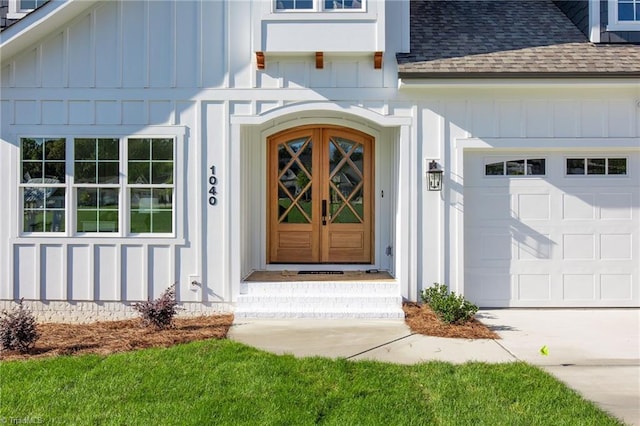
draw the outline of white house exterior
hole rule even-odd
[[[155,297],[174,282],[181,305],[190,313],[232,311],[245,316],[402,317],[401,299],[417,300],[422,289],[439,281],[484,307],[640,307],[640,45],[628,43],[594,45],[596,31],[607,32],[593,12],[618,3],[588,3],[591,22],[582,33],[554,2],[444,2],[365,0],[351,2],[245,0],[139,1],[56,0],[44,4],[1,32],[1,83],[0,200],[0,307],[22,298],[44,319],[80,321],[131,316],[131,303]],[[482,38],[513,32],[516,45],[468,52],[454,36],[464,30],[437,18],[442,13]],[[375,281],[363,272],[355,282],[291,280],[291,273],[302,270],[387,271],[392,279]],[[545,17],[549,30],[524,39],[509,19],[525,22],[526,13]],[[470,4],[480,9],[479,16],[496,25],[473,27],[454,16]],[[427,170],[433,160],[443,169],[442,191],[427,190]],[[287,280],[265,283],[245,280],[255,271],[282,271]],[[640,16],[620,26],[629,34],[640,28]]]

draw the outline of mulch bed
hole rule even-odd
[[[42,323],[36,327],[41,336],[28,354],[21,354],[15,351],[0,351],[0,360],[15,360],[51,357],[63,355],[90,354],[106,355],[114,353],[154,347],[168,347],[178,344],[207,339],[224,339],[233,321],[233,314],[210,315],[191,318],[175,318],[174,327],[163,330],[157,330],[142,326],[140,319],[98,322],[87,324]],[[403,307],[407,324],[414,333],[440,337],[476,339],[500,339],[497,334],[475,319],[463,325],[452,325],[442,322],[428,306],[415,303],[405,303]]]
[[[28,354],[21,354],[16,351],[0,351],[0,360],[11,360],[49,357],[61,355],[92,354],[106,355],[113,353],[155,347],[167,347],[178,344],[207,339],[221,339],[225,338],[233,320],[233,315],[228,314],[188,318],[175,318],[174,327],[162,330],[156,330],[152,328],[143,327],[139,319],[97,322],[88,324],[43,323],[36,326],[40,336],[35,345]]]
[[[479,321],[475,319],[465,324],[459,325],[448,324],[440,320],[427,304],[420,305],[416,303],[406,303],[402,305],[405,313],[405,320],[407,324],[414,333],[422,334],[431,336],[453,338],[480,339],[499,339],[500,337],[493,331]]]

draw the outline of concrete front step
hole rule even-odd
[[[398,283],[394,281],[314,281],[260,282],[251,281],[242,283],[234,314],[238,318],[383,318],[404,318],[402,307],[402,300]]]

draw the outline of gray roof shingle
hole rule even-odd
[[[640,45],[626,44],[591,44],[579,29],[549,0],[411,0],[411,52],[397,55],[400,78],[458,77],[531,76],[617,76],[640,77]]]

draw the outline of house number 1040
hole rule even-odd
[[[208,180],[209,184],[209,188],[208,193],[210,194],[208,199],[209,205],[213,206],[217,205],[217,191],[216,187],[218,179],[216,175],[215,166],[212,165],[210,168],[210,174]]]

